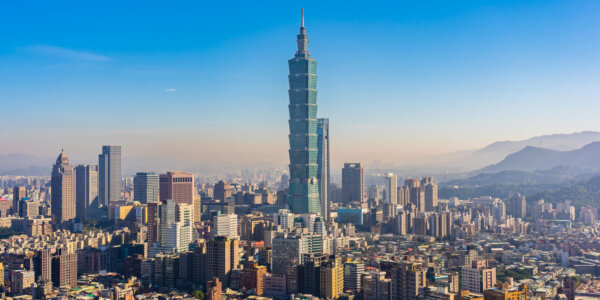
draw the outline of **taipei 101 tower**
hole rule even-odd
[[[308,38],[304,24],[304,14],[302,9],[302,18],[300,31],[297,37],[297,43],[298,49],[294,57],[288,61],[290,74],[289,79],[289,112],[290,116],[289,125],[290,132],[289,136],[290,148],[289,152],[290,160],[290,181],[288,195],[288,203],[293,213],[320,213],[319,186],[317,178],[318,167],[317,130],[317,94],[316,85],[317,81],[316,70],[317,61],[311,57],[308,51]]]

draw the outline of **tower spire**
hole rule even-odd
[[[308,49],[307,51],[308,43],[308,37],[306,33],[306,30],[304,26],[304,10],[305,9],[301,8],[301,25],[299,30],[299,34],[297,36],[297,40],[298,48],[297,55],[305,56],[309,56]]]

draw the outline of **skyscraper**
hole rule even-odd
[[[321,214],[327,222],[329,219],[329,195],[328,191],[330,183],[330,152],[329,129],[329,119],[325,118],[319,118],[317,125],[317,133],[318,137],[317,142],[318,154],[317,158],[318,168],[317,178],[319,183],[319,194],[321,206]]]
[[[65,247],[57,250],[56,254],[52,257],[52,261],[51,263],[52,267],[51,274],[53,285],[57,287],[77,287],[77,254],[71,250]]]
[[[431,178],[429,177],[423,180],[427,182],[423,183],[424,188],[425,202],[426,211],[434,211],[437,209],[438,203],[438,188],[437,184],[433,183]]]
[[[361,278],[365,271],[365,267],[364,262],[356,260],[357,261],[347,261],[344,265],[344,290],[348,290],[354,292],[361,290]]]
[[[93,218],[97,217],[98,201],[98,166],[94,165],[79,165],[75,167],[76,191],[76,217],[80,220],[84,220],[88,218]]]
[[[164,202],[169,199],[173,199],[176,204],[183,203],[189,204],[193,205],[193,197],[194,193],[193,188],[193,175],[183,172],[168,172],[165,174],[160,174],[160,186],[159,188],[160,200]]]
[[[330,256],[328,261],[320,266],[320,297],[327,299],[337,299],[343,293],[344,283],[344,271],[342,262],[340,257]]]
[[[211,231],[211,236],[214,238],[221,236],[227,237],[233,239],[239,239],[238,228],[238,216],[235,214],[228,214],[224,215],[214,216]]]
[[[207,242],[207,253],[206,251],[207,259],[206,278],[218,278],[223,282],[228,283],[228,276],[231,271],[236,268],[240,260],[239,251],[239,240],[235,239],[230,239],[226,237],[218,237]]]
[[[215,202],[220,202],[222,203],[228,201],[232,196],[232,189],[230,184],[223,180],[220,181],[214,185],[213,192],[213,197]]]
[[[158,202],[159,200],[159,177],[157,173],[151,172],[138,172],[134,178],[134,200],[144,204]]]
[[[13,214],[18,215],[20,214],[20,203],[22,199],[27,197],[27,191],[25,186],[18,186],[13,188],[13,202],[12,204]]]
[[[67,156],[62,150],[53,167],[51,181],[51,213],[53,223],[57,225],[75,218],[75,209],[76,205],[75,200],[75,175],[73,169]]]
[[[153,240],[155,242],[149,249],[149,255],[152,257],[161,252],[166,253],[187,251],[193,239],[193,209],[192,205],[183,203],[177,204],[171,198],[163,202],[148,203],[148,211],[149,225],[148,236],[148,241]]]
[[[388,173],[387,175],[386,173],[386,202],[393,205],[397,204],[398,200],[397,193],[397,176],[392,173]]]
[[[364,170],[361,163],[345,163],[342,172],[342,200],[344,204],[355,202],[361,203],[363,201],[364,189]]]
[[[46,248],[41,250],[38,250],[33,260],[36,279],[38,282],[45,281],[49,281],[53,278],[51,276],[52,266],[52,254],[50,248]]]
[[[102,146],[102,152],[99,156],[99,200],[99,204],[103,206],[107,206],[112,202],[120,200],[121,196],[121,146],[112,145],[108,146]]]
[[[416,300],[420,289],[426,286],[426,270],[420,262],[403,261],[399,266],[394,267],[391,271],[391,300]]]
[[[300,32],[297,36],[297,43],[298,49],[294,57],[288,61],[290,74],[289,79],[289,112],[290,116],[289,125],[290,132],[289,136],[290,148],[289,152],[290,160],[290,182],[288,194],[288,202],[292,211],[296,213],[320,213],[321,207],[319,199],[319,185],[317,175],[318,164],[317,157],[317,106],[316,102],[317,94],[316,85],[317,81],[316,70],[317,61],[311,57],[307,49],[308,43],[308,37],[305,30],[303,11]]]
[[[523,195],[522,197],[521,194],[517,193],[517,194],[511,197],[509,201],[510,203],[510,215],[511,215],[515,218],[519,218],[523,219],[526,215],[526,199]]]

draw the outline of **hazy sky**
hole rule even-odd
[[[4,1],[0,6],[0,154],[17,152],[48,156],[56,156],[62,146],[78,162],[96,160],[101,144],[122,144],[124,156],[154,157],[210,164],[234,164],[261,162],[285,163],[288,158],[287,59],[293,57],[300,18],[300,7],[305,7],[306,25],[310,40],[309,50],[318,61],[318,114],[331,120],[332,157],[335,169],[344,161],[411,163],[411,157],[480,147],[497,140],[522,139],[537,135],[600,129],[600,1],[472,1],[357,2],[345,1],[244,1],[215,5],[220,1],[138,1]]]

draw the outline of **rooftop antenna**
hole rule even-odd
[[[301,27],[304,27],[304,10],[305,9],[301,8]]]

